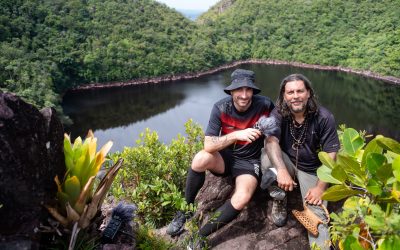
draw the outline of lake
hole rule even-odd
[[[158,133],[160,141],[168,143],[179,134],[185,135],[184,123],[190,119],[199,124],[205,129],[208,123],[209,115],[213,104],[220,99],[227,96],[223,91],[224,86],[229,85],[230,75],[234,68],[197,79],[157,84],[153,84],[104,89],[89,90],[74,92],[68,92],[63,99],[63,107],[65,112],[73,121],[73,125],[64,129],[74,138],[78,136],[84,137],[89,129],[93,130],[94,134],[98,139],[98,145],[103,146],[109,139],[114,142],[111,152],[122,151],[125,146],[135,146],[135,142],[143,131],[148,128]],[[400,141],[400,117],[397,112],[400,107],[400,86],[394,85],[352,74],[338,72],[324,71],[279,65],[258,65],[243,65],[239,67],[252,70],[256,73],[256,84],[260,87],[262,95],[266,95],[275,101],[277,97],[281,80],[286,76],[293,73],[301,73],[308,77],[311,81],[321,104],[329,109],[335,116],[337,125],[342,124],[360,130],[366,130],[368,134],[380,134]]]

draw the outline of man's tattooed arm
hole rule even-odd
[[[211,142],[215,144],[216,143],[224,142],[227,141],[227,135],[223,135],[225,136],[211,136]]]
[[[235,137],[231,134],[226,134],[228,135],[218,136],[205,136],[204,146],[204,150],[210,153],[216,152],[225,148],[237,141],[236,140]]]

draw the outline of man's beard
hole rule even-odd
[[[300,107],[295,107],[294,109],[293,105],[289,105],[285,102],[286,105],[292,113],[302,113],[306,111],[307,107],[308,101],[306,103],[302,103],[302,106]]]

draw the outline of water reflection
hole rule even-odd
[[[184,134],[184,123],[191,118],[205,129],[213,103],[226,95],[222,89],[229,83],[230,73],[235,69],[230,69],[211,76],[204,77],[200,79],[155,85],[146,85],[104,90],[95,90],[69,94],[65,96],[63,103],[64,111],[74,120],[74,125],[65,129],[74,136],[84,136],[89,128],[93,129],[96,136],[99,140],[99,144],[103,144],[108,140],[114,140],[112,151],[121,151],[124,146],[134,146],[139,134],[147,128],[158,132],[161,141],[168,143],[179,134]],[[262,94],[270,97],[273,101],[277,98],[280,82],[284,77],[292,73],[301,73],[305,75],[312,81],[320,102],[334,113],[338,124],[344,123],[349,127],[364,129],[373,134],[382,134],[400,140],[400,132],[397,125],[400,121],[396,110],[400,105],[400,87],[354,75],[344,73],[321,71],[285,66],[257,65],[245,65],[240,67],[255,71],[257,84],[262,90]]]

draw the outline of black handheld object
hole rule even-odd
[[[258,129],[267,137],[274,133],[279,129],[279,125],[277,119],[273,116],[268,117],[262,116],[261,116],[254,126],[254,128]]]
[[[133,219],[135,210],[137,209],[135,205],[127,204],[125,204],[121,202],[113,210],[111,219],[104,230],[103,233],[102,238],[103,236],[103,241],[109,242],[113,240],[115,236],[120,229],[123,223],[128,223]]]
[[[103,232],[103,237],[109,240],[115,239],[114,238],[116,234],[119,230],[121,226],[122,222],[121,218],[119,216],[115,216],[113,215],[110,221],[106,227]]]

